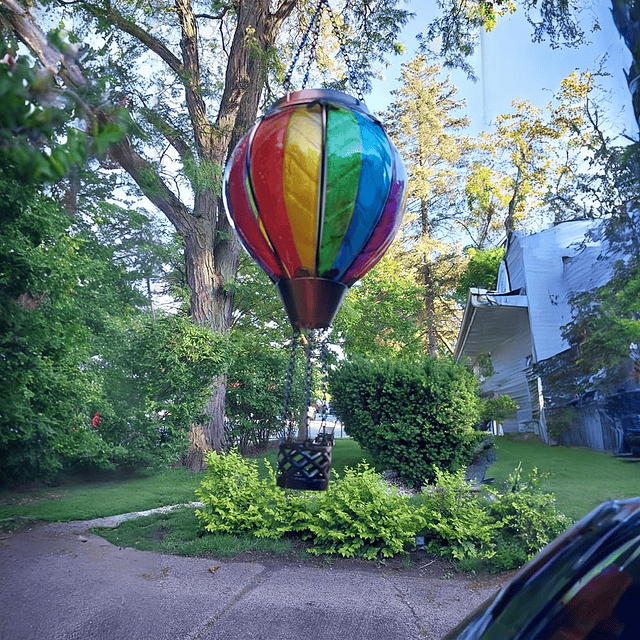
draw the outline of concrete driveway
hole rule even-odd
[[[71,523],[37,526],[28,531],[0,535],[0,640],[83,640],[87,639],[124,640],[198,640],[437,640],[500,587],[500,576],[482,580],[431,571],[424,576],[418,571],[406,572],[380,567],[364,570],[344,562],[311,567],[307,563],[247,562],[179,557],[116,547],[102,539],[85,531],[91,523]]]

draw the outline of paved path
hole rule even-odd
[[[383,568],[372,570],[327,565],[323,567],[178,557],[117,547],[86,531],[94,522],[39,525],[25,532],[0,535],[0,640],[165,640],[437,640],[501,586],[499,577],[486,582],[449,575],[423,577]]]

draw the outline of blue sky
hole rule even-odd
[[[612,132],[635,134],[637,129],[623,69],[628,69],[631,57],[616,29],[611,17],[610,2],[596,2],[582,14],[581,21],[591,43],[576,49],[552,49],[548,42],[535,44],[531,42],[531,29],[521,12],[500,19],[496,28],[484,37],[482,56],[478,49],[472,61],[479,81],[474,82],[467,80],[465,73],[450,72],[452,81],[459,89],[459,97],[467,99],[467,113],[472,120],[470,134],[489,129],[495,116],[511,110],[511,101],[517,98],[530,100],[536,107],[545,108],[553,93],[559,89],[561,80],[575,70],[596,70],[606,55],[605,68],[611,76],[600,80],[610,95],[608,114]],[[385,108],[392,98],[390,92],[397,84],[401,62],[409,60],[416,51],[415,34],[420,32],[429,20],[431,2],[427,3],[422,0],[412,0],[407,7],[417,15],[405,29],[402,38],[408,54],[394,59],[392,66],[384,71],[385,80],[374,83],[374,92],[365,98],[369,109],[375,111]],[[597,20],[602,30],[591,32],[591,26]]]

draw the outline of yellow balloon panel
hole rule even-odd
[[[286,134],[283,173],[283,183],[285,203],[295,244],[302,267],[310,275],[315,275],[318,226],[323,139],[322,110],[319,106],[297,108],[291,116]]]

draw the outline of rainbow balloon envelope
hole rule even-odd
[[[391,243],[401,223],[405,199],[406,174],[402,160],[380,124],[360,101],[340,92],[328,90],[304,90],[287,95],[276,103],[239,142],[232,154],[225,170],[223,196],[227,213],[244,247],[276,284],[292,325],[299,329],[327,328],[332,322],[347,290],[379,261]]]

